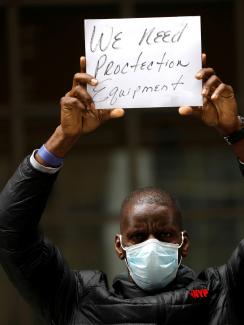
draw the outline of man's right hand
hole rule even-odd
[[[86,64],[85,57],[80,57],[80,68],[81,72],[76,74],[73,79],[73,84],[72,88],[61,100],[61,127],[63,132],[65,136],[71,137],[78,136],[82,134],[91,132],[102,124],[103,122],[112,118],[116,118],[120,117],[124,115],[124,110],[120,108],[114,109],[96,109],[92,99],[88,93],[86,89],[86,85],[96,86],[98,81],[90,75],[86,73]]]
[[[86,71],[86,62],[85,57],[80,57],[80,72],[74,75],[72,88],[61,100],[61,122],[53,134],[45,144],[46,149],[58,157],[63,157],[70,151],[81,134],[92,132],[104,122],[110,119],[122,117],[124,114],[124,110],[120,108],[110,109],[96,109],[92,99],[86,89],[87,84],[95,87],[98,81],[84,71]],[[40,163],[45,165],[45,163],[37,154],[36,158]]]

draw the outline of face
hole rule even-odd
[[[122,241],[123,246],[131,246],[153,238],[163,242],[176,243],[181,244],[182,240],[182,231],[180,226],[179,217],[177,216],[176,209],[170,206],[164,206],[156,204],[140,203],[132,204],[128,203],[122,213],[121,229]],[[183,258],[187,255],[189,247],[189,242],[187,233],[184,230],[184,240],[180,252]],[[115,240],[115,248],[118,256],[122,259],[125,257],[125,253],[121,246],[119,235],[116,235]]]

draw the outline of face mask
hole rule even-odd
[[[134,281],[138,286],[144,290],[148,291],[157,290],[161,289],[169,284],[176,276],[180,263],[178,263],[178,249],[182,246],[184,238],[182,233],[182,240],[181,245],[164,242],[162,242],[156,239],[149,239],[141,243],[126,247],[123,247],[122,242],[122,237],[120,234],[120,240],[122,248],[126,251],[126,262],[130,275]]]

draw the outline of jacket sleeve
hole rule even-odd
[[[50,192],[57,175],[45,174],[34,169],[31,165],[28,156],[20,165],[1,193],[0,196],[0,261],[9,278],[17,288],[21,294],[32,306],[38,310],[47,321],[53,324],[68,324],[71,316],[74,305],[76,292],[76,282],[74,273],[69,269],[62,256],[54,245],[44,238],[38,228],[38,224],[44,209]]]
[[[233,253],[226,265],[227,284],[231,298],[233,308],[235,309],[238,316],[238,318],[243,318],[243,309],[244,305],[243,303],[244,281],[244,238],[239,244]],[[239,162],[239,166],[242,176],[244,176],[244,164]]]
[[[233,253],[226,266],[227,272],[227,284],[229,292],[231,304],[235,311],[235,315],[236,315],[238,319],[242,319],[244,322],[244,316],[243,312],[244,304],[243,300],[244,284],[244,238],[239,244]],[[241,321],[240,324],[244,324]]]

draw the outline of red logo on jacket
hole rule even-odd
[[[209,292],[208,289],[194,289],[190,291],[189,294],[191,297],[195,299],[200,298],[205,298],[207,297]]]

